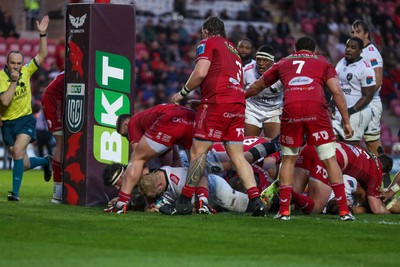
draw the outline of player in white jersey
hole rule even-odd
[[[376,82],[375,89],[375,93],[373,98],[370,104],[372,112],[372,118],[365,133],[363,138],[366,143],[368,150],[376,155],[379,155],[378,148],[382,146],[380,139],[380,122],[382,114],[382,103],[379,94],[382,85],[383,75],[383,62],[382,57],[380,53],[376,47],[371,41],[370,32],[368,24],[361,20],[356,20],[352,25],[351,35],[360,38],[363,42],[363,48],[361,56],[367,61],[369,62],[375,73],[375,78]]]
[[[253,45],[250,39],[244,38],[239,41],[237,46],[237,50],[242,61],[243,70],[247,69],[248,67],[253,65],[254,63],[255,65],[255,61],[253,58]],[[244,81],[246,81],[245,72],[244,74]]]
[[[369,63],[361,57],[361,53],[363,46],[362,40],[357,37],[351,37],[346,41],[345,56],[337,64],[335,68],[343,91],[344,92],[350,117],[350,123],[354,131],[354,134],[351,138],[345,139],[342,123],[341,124],[342,119],[340,113],[336,112],[333,122],[334,129],[337,135],[345,142],[358,146],[371,119],[371,109],[369,104],[374,94],[375,82],[375,77],[374,72]]]
[[[257,136],[261,134],[262,130],[264,130],[264,135],[269,138],[274,138],[279,134],[281,110],[283,99],[283,84],[279,81],[270,87],[266,88],[258,94],[250,98],[246,99],[245,126],[245,136]],[[244,78],[245,88],[255,81],[274,64],[274,52],[273,48],[267,45],[263,45],[257,50],[255,63],[247,65],[244,69]]]
[[[143,175],[140,181],[140,187],[143,194],[150,198],[158,200],[154,207],[155,211],[164,204],[168,204],[174,202],[178,199],[185,184],[188,169],[184,167],[173,167],[165,166],[156,171]],[[239,212],[246,212],[248,209],[249,200],[247,195],[231,188],[227,182],[220,176],[214,174],[210,174],[206,177],[202,177],[203,181],[201,179],[199,183],[206,187],[208,185],[208,197],[203,198],[196,193],[200,200],[207,203],[209,200],[211,204],[215,204],[222,208],[232,211]],[[200,205],[199,210],[200,213],[210,213],[211,209],[209,205]],[[196,200],[193,196],[192,203],[194,204]]]

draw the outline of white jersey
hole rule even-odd
[[[283,85],[280,80],[271,86],[266,88],[258,94],[247,99],[246,100],[246,110],[253,110],[258,112],[256,113],[267,113],[273,111],[280,110],[282,106],[283,102]],[[244,78],[245,90],[254,82],[259,79],[261,75],[258,72],[256,62],[253,60],[252,62],[246,65],[243,69],[244,74]]]
[[[348,65],[346,59],[342,58],[337,64],[335,68],[339,78],[341,87],[345,95],[347,103],[348,108],[352,107],[362,96],[361,88],[375,85],[376,81],[374,72],[369,63],[363,59],[359,60]]]
[[[256,80],[259,78],[255,78],[254,72],[257,72],[256,67],[256,62],[253,58],[249,63],[244,66],[243,67],[243,75],[244,83],[244,87],[246,90],[248,86]]]
[[[369,43],[366,47],[363,48],[361,55],[363,59],[367,61],[373,69],[379,67],[383,68],[383,60],[381,54],[373,43]],[[381,100],[379,94],[381,87],[375,92],[374,96],[373,101],[379,101]]]
[[[217,175],[212,174],[208,175],[209,202],[214,203],[228,210],[238,212],[246,212],[249,200],[247,195],[231,188],[229,184],[221,177]],[[185,184],[188,168],[182,167],[173,167],[165,166],[160,168],[160,170],[164,170],[167,176],[168,184],[166,191],[165,191],[157,202],[157,206],[160,206],[166,203],[171,203],[176,201],[179,197]],[[194,203],[194,196],[191,202]]]
[[[185,167],[176,167],[164,166],[159,169],[165,171],[168,183],[168,185],[165,192],[162,194],[161,198],[163,198],[163,202],[167,203],[171,203],[177,200],[179,197],[186,182],[187,168]]]
[[[383,111],[382,108],[382,104],[381,99],[379,95],[381,86],[375,93],[373,98],[370,103],[372,111],[372,117],[365,132],[364,137],[364,141],[369,142],[379,140],[380,136],[380,123]],[[383,61],[381,55],[378,50],[374,44],[371,43],[364,47],[361,56],[367,61],[368,61],[373,69],[379,67],[383,68]]]
[[[349,206],[353,206],[357,204],[355,198],[355,193],[358,185],[358,181],[353,177],[348,175],[343,175],[343,180],[345,188],[345,193],[347,201],[347,205]],[[334,192],[332,190],[329,198],[328,201],[328,203],[331,199],[335,198]],[[326,205],[325,207],[322,213],[326,213]]]

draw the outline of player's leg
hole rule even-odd
[[[8,201],[19,201],[19,193],[22,182],[24,170],[24,161],[28,166],[29,162],[29,159],[26,153],[26,149],[30,142],[31,138],[29,135],[24,134],[20,134],[16,136],[14,145],[9,149],[13,159],[12,183],[12,191],[8,197]]]
[[[319,157],[326,168],[331,186],[336,198],[339,209],[339,214],[342,218],[350,213],[347,205],[347,201],[345,193],[345,185],[344,187],[342,172],[337,162],[335,152],[336,154],[335,142],[325,144],[316,146],[316,149]]]
[[[210,187],[210,192],[212,196],[215,196],[215,200],[218,206],[219,206],[230,211],[239,212],[246,212],[249,203],[249,199],[247,195],[241,192],[232,189],[232,188],[222,177],[212,174],[208,176]]]
[[[61,131],[58,131],[53,133],[56,143],[54,151],[52,163],[51,164],[53,172],[53,186],[54,188],[52,200],[51,202],[56,204],[61,203],[62,199],[62,162],[63,140],[63,135]]]
[[[282,163],[280,168],[279,181],[280,179],[279,194],[279,205],[280,203],[279,213],[275,216],[277,220],[278,219],[283,219],[285,220],[290,219],[290,206],[294,169],[298,154],[299,148],[292,148],[284,146],[281,146],[283,155],[282,158]]]
[[[227,153],[236,169],[237,173],[246,189],[247,194],[250,200],[252,206],[253,216],[265,216],[265,209],[264,204],[259,197],[260,197],[260,193],[257,187],[255,180],[253,171],[251,165],[247,161],[244,156],[243,151],[243,144],[239,142],[226,142],[225,145]]]

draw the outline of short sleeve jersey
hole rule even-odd
[[[188,169],[184,167],[174,167],[164,166],[159,169],[164,170],[167,177],[168,183],[166,190],[168,196],[169,195],[172,199],[170,200],[174,200],[178,199],[181,193],[186,181],[187,171]]]
[[[32,60],[22,67],[20,77],[18,81],[14,96],[8,107],[6,107],[0,104],[0,113],[2,116],[2,120],[6,121],[9,120],[14,120],[21,117],[28,115],[32,113],[31,102],[31,92],[30,79],[34,72],[37,72],[38,66],[34,58]],[[10,76],[4,68],[0,73],[0,94],[4,93],[9,87],[11,80]]]
[[[382,57],[380,53],[376,47],[373,43],[369,43],[366,47],[363,48],[361,56],[365,59],[364,60],[368,61],[372,68],[374,69],[378,67],[384,68],[383,67],[383,61]],[[379,91],[380,93],[380,88],[375,92],[374,99],[379,99],[380,101]]]
[[[234,45],[227,40],[219,36],[214,36],[214,37],[203,39],[197,47],[196,54],[196,61],[203,60],[207,60],[211,62],[207,75],[200,86],[201,90],[201,103],[207,103],[219,104],[224,103],[238,103],[245,104],[244,90],[243,75],[242,62],[238,53]]]
[[[362,96],[362,88],[372,86],[376,84],[375,75],[374,70],[370,66],[368,62],[362,59],[358,61],[348,64],[345,58],[342,58],[337,64],[335,69],[338,75],[341,87],[345,95],[347,107],[352,107]]]
[[[137,143],[143,135],[150,131],[153,133],[152,129],[156,127],[159,131],[162,126],[166,131],[175,137],[170,136],[169,138],[184,146],[186,150],[190,147],[193,135],[193,126],[195,115],[194,111],[185,107],[174,105],[176,104],[160,104],[132,116],[128,124],[128,139],[130,143]],[[157,132],[153,134],[160,133]]]
[[[323,89],[326,83],[330,78],[337,77],[337,73],[331,64],[322,56],[305,51],[300,51],[290,55],[276,63],[261,76],[267,84],[272,84],[279,80],[282,82],[284,89],[284,103],[287,104],[292,102],[305,101],[326,102]]]
[[[369,153],[362,148],[354,146],[349,145],[344,143],[338,142],[336,152],[337,160],[339,165],[343,171],[343,174],[346,174],[356,178],[359,183],[367,192],[367,196],[372,196],[379,197],[380,193],[379,188],[382,182],[382,167],[380,162],[375,155]]]
[[[256,81],[259,77],[260,76],[257,70],[256,63],[256,62],[253,58],[250,63],[246,64],[243,68],[244,86],[246,90],[247,85],[248,86],[252,83]]]

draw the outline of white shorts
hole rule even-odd
[[[371,113],[371,109],[369,105],[360,111],[355,113],[350,116],[350,124],[354,132],[354,134],[351,138],[347,139],[345,139],[344,131],[341,123],[342,119],[340,112],[337,111],[335,114],[335,118],[332,122],[335,133],[343,138],[343,140],[350,141],[361,141],[364,135],[364,133],[370,121],[372,116]]]
[[[380,122],[382,115],[382,103],[380,99],[373,99],[369,104],[371,108],[372,117],[364,134],[364,140],[367,142],[371,142],[380,139],[380,133],[381,131]]]
[[[239,212],[246,212],[249,201],[247,194],[232,189],[230,185],[226,181],[226,180],[219,176],[214,174],[208,174],[209,190],[209,199],[210,203],[219,205],[221,207],[226,209],[230,211]]]
[[[253,125],[259,128],[262,128],[264,123],[278,123],[282,122],[280,121],[281,109],[279,108],[275,110],[270,110],[266,111],[261,108],[263,107],[257,107],[249,103],[245,103],[247,104],[245,112],[245,123]]]

